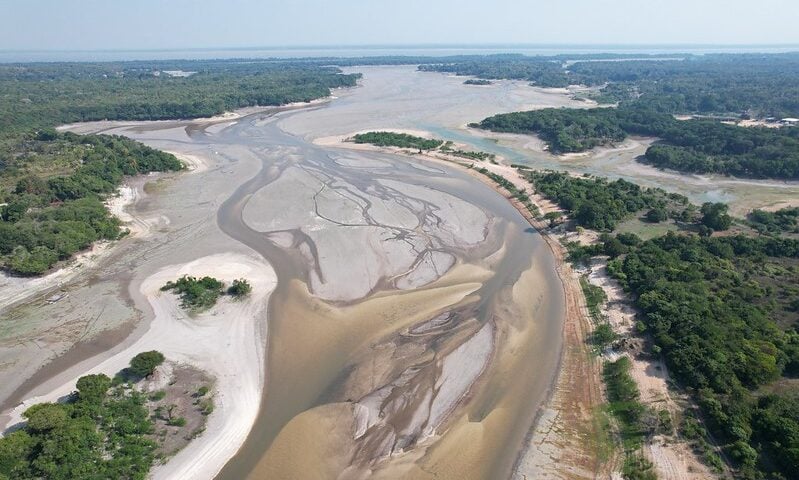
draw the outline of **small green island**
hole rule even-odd
[[[480,151],[469,151],[453,148],[454,144],[452,141],[445,141],[438,139],[429,139],[417,136],[402,133],[386,132],[378,131],[380,132],[370,132],[354,135],[351,140],[356,143],[363,144],[369,144],[384,147],[388,146],[402,148],[411,148],[421,150],[430,151],[435,150],[448,155],[455,156],[471,160],[482,161],[488,161],[495,163],[496,155],[491,153]]]
[[[421,150],[431,150],[439,147],[445,142],[437,139],[428,139],[421,137],[403,133],[379,131],[357,134],[352,137],[352,142],[360,144],[371,144],[376,146],[387,147],[389,146],[403,148],[409,148]]]
[[[186,275],[175,281],[169,281],[162,287],[160,291],[172,291],[180,297],[182,307],[189,310],[196,311],[207,310],[216,304],[220,296],[226,295],[238,299],[248,296],[252,290],[251,284],[245,279],[236,279],[226,288],[225,283],[213,277],[205,276],[200,278]]]
[[[492,81],[485,79],[469,79],[463,82],[466,85],[470,85],[483,86],[492,85],[493,83]]]

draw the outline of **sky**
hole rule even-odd
[[[0,50],[125,50],[304,46],[456,44],[600,44],[604,45],[649,44],[799,44],[799,0],[413,0],[33,0],[0,0]]]

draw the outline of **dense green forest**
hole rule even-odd
[[[653,338],[652,354],[664,356],[673,378],[694,397],[709,430],[689,416],[681,425],[681,430],[715,470],[721,468],[721,461],[708,443],[711,438],[720,445],[741,479],[794,478],[799,464],[799,395],[794,382],[799,372],[799,240],[792,235],[799,215],[794,207],[771,212],[754,211],[747,221],[753,229],[749,235],[711,236],[714,230],[726,230],[733,222],[724,203],[704,203],[700,208],[689,203],[686,198],[656,189],[645,189],[624,180],[611,181],[594,177],[574,177],[558,172],[521,170],[538,192],[558,203],[578,225],[607,232],[620,220],[650,208],[644,218],[657,209],[699,235],[673,232],[644,242],[633,233],[601,234],[596,245],[567,244],[571,261],[583,261],[598,254],[610,256],[608,272],[621,283],[640,312],[638,329]],[[605,374],[611,413],[616,417],[627,452],[624,470],[628,478],[648,478],[651,466],[637,458],[635,445],[655,424],[660,425],[660,414],[638,403],[636,389],[623,363],[606,363]],[[597,303],[602,298],[583,285],[591,312],[600,324],[593,342],[602,345],[613,339],[613,331],[603,327]]]
[[[506,79],[523,80],[534,82],[538,85],[549,87],[561,87],[569,85],[569,78],[559,62],[554,61],[546,57],[529,57],[513,55],[494,55],[478,58],[452,58],[438,64],[431,59],[425,64],[419,66],[419,70],[452,73],[459,75],[474,76],[484,79]]]
[[[105,210],[103,199],[117,189],[124,176],[159,171],[180,170],[182,166],[175,157],[120,137],[58,133],[52,128],[58,124],[92,120],[155,120],[211,116],[235,108],[258,105],[277,105],[329,96],[331,88],[355,85],[358,75],[345,75],[335,68],[295,63],[230,61],[171,62],[66,63],[0,64],[0,264],[5,270],[22,275],[40,275],[58,262],[102,239],[116,239],[120,233],[118,221]]]
[[[25,427],[0,439],[0,478],[13,479],[52,479],[111,478],[144,479],[152,464],[157,445],[149,436],[153,429],[143,395],[123,385],[111,387],[111,379],[104,375],[90,375],[79,379],[77,396],[73,402],[36,404],[23,413],[28,422]]]
[[[352,137],[352,141],[356,143],[366,144],[370,144],[378,146],[389,146],[422,150],[429,150],[437,148],[444,144],[443,140],[433,139],[428,139],[412,135],[401,133],[379,131],[377,132],[370,132],[357,134]]]
[[[707,238],[669,233],[665,236],[641,243],[611,262],[608,269],[633,296],[635,304],[641,311],[641,319],[670,366],[672,374],[694,394],[713,433],[739,467],[744,478],[758,478],[762,472],[777,471],[786,478],[793,478],[799,463],[799,398],[787,378],[799,374],[799,306],[796,301],[799,290],[799,241],[781,238],[736,236]]]
[[[748,219],[750,226],[759,232],[764,234],[795,233],[799,233],[799,224],[797,221],[799,218],[799,207],[786,207],[773,212],[755,209],[748,215]]]
[[[183,168],[181,163],[173,156],[121,137],[94,135],[79,136],[71,133],[60,134],[50,130],[42,130],[36,137],[26,140],[10,163],[5,165],[0,175],[4,189],[2,200],[5,205],[0,208],[0,258],[4,267],[17,274],[34,275],[43,273],[60,260],[66,259],[100,239],[116,239],[120,234],[119,221],[105,209],[102,199],[115,191],[124,176],[157,171],[171,171]]]
[[[623,141],[627,136],[627,132],[623,129],[618,120],[616,110],[608,108],[601,108],[586,111],[575,109],[548,109],[496,115],[485,119],[481,122],[472,126],[497,132],[514,133],[534,133],[539,135],[548,145],[550,151],[557,154],[584,151],[595,147]]]
[[[564,172],[542,171],[523,171],[523,175],[533,184],[537,192],[554,201],[572,217],[578,225],[600,231],[613,231],[618,223],[634,215],[648,210],[663,211],[664,215],[685,221],[693,221],[698,213],[695,207],[689,204],[688,199],[682,195],[668,193],[660,189],[644,188],[622,179],[611,181],[598,177],[574,177]]]
[[[255,63],[240,61],[205,62],[99,63],[12,64],[0,65],[0,131],[5,136],[12,132],[26,132],[33,128],[49,127],[64,123],[95,120],[151,120],[207,117],[240,107],[281,105],[292,102],[303,102],[328,96],[331,88],[354,86],[359,75],[344,75],[336,68],[273,63]],[[196,72],[188,76],[171,76],[166,72],[186,70]]]
[[[799,128],[745,128],[708,120],[677,120],[670,114],[657,112],[637,103],[617,108],[575,109],[547,109],[496,115],[472,126],[500,132],[521,133],[536,133],[546,140],[552,153],[578,152],[624,140],[630,134],[660,137],[662,142],[651,146],[641,160],[657,167],[696,173],[719,173],[742,177],[799,179]]]
[[[555,154],[581,151],[622,141],[629,135],[657,136],[662,142],[652,146],[640,160],[661,168],[693,173],[717,173],[741,177],[799,179],[799,128],[747,128],[720,123],[719,119],[738,119],[799,116],[799,53],[763,55],[680,55],[678,59],[651,58],[607,61],[591,58],[566,61],[560,57],[535,57],[515,58],[507,62],[494,58],[479,60],[473,59],[421,66],[423,70],[444,71],[487,78],[527,79],[546,87],[578,84],[601,87],[595,98],[610,103],[618,103],[618,108],[572,109],[552,109],[496,115],[471,126],[502,132],[538,134]],[[674,114],[694,114],[707,118],[702,120],[677,121]],[[558,78],[552,82],[541,78]]]

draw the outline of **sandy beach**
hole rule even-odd
[[[170,361],[188,364],[200,368],[216,379],[215,411],[209,416],[206,431],[164,465],[153,468],[152,478],[173,479],[177,478],[212,479],[243,442],[257,414],[264,381],[263,360],[266,329],[266,320],[263,311],[277,280],[274,272],[269,265],[257,257],[231,253],[224,253],[198,259],[190,263],[165,267],[142,282],[141,293],[147,297],[153,312],[153,318],[147,331],[134,343],[83,374],[103,373],[113,376],[127,366],[130,358],[143,351],[160,350]],[[253,294],[240,302],[224,299],[209,311],[192,317],[181,309],[174,295],[158,291],[165,283],[183,275],[209,275],[229,283],[234,279],[245,278],[253,285]],[[29,398],[12,411],[5,429],[21,421],[21,413],[33,404],[56,401],[74,390],[76,377],[45,395]]]

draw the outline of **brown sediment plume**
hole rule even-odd
[[[378,357],[390,347],[398,332],[406,332],[411,327],[450,309],[467,306],[479,300],[474,294],[491,274],[488,270],[460,264],[444,277],[425,288],[406,292],[378,293],[364,301],[345,307],[337,307],[313,297],[302,282],[296,280],[291,283],[284,298],[274,300],[267,362],[270,373],[263,412],[269,418],[262,432],[276,436],[273,444],[253,472],[253,477],[295,478],[291,472],[299,464],[287,461],[285,455],[273,453],[303,446],[296,453],[300,456],[305,448],[302,440],[328,436],[326,432],[316,430],[319,426],[316,422],[304,423],[302,413],[320,403],[354,402],[358,398],[345,398],[351,395],[365,395],[398,368],[394,365],[373,362],[371,357]],[[305,431],[305,436],[290,433],[299,428]],[[421,357],[408,355],[424,362],[424,349],[420,349]],[[285,425],[284,432],[268,431]],[[364,374],[364,367],[373,366],[373,371]],[[324,397],[331,397],[330,402],[319,399]],[[308,464],[311,460],[303,460],[301,464]]]
[[[295,280],[284,300],[273,305],[268,364],[270,373],[263,413],[270,417],[268,428],[279,429],[249,478],[436,478],[486,479],[508,477],[537,409],[547,396],[559,358],[559,348],[551,349],[561,334],[562,299],[536,260],[517,279],[498,288],[491,303],[479,306],[479,290],[495,273],[479,265],[460,264],[431,285],[407,292],[385,291],[356,304],[337,308],[311,296],[303,283]],[[532,252],[535,259],[545,252]]]

